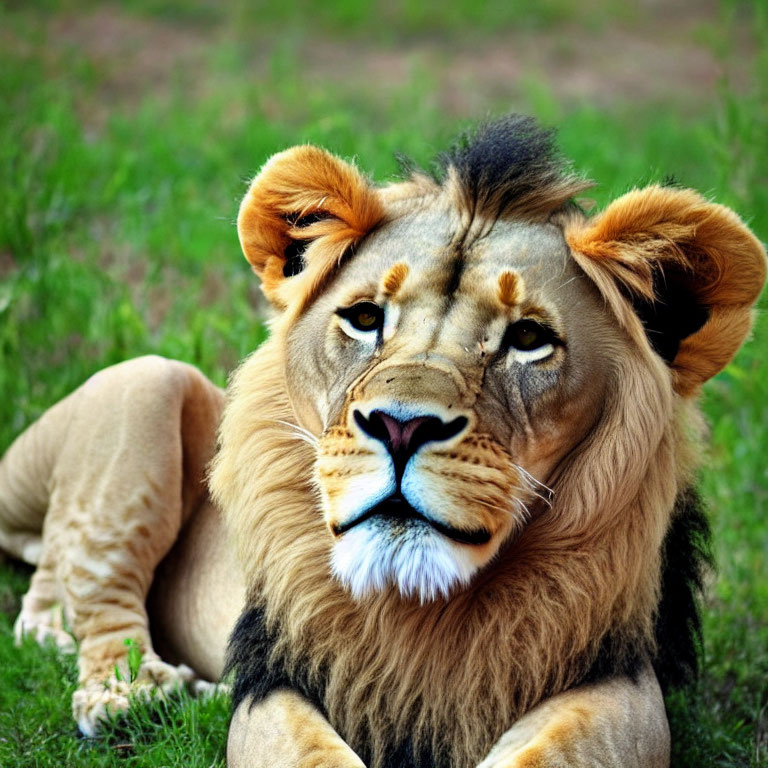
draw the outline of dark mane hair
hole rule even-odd
[[[657,647],[654,665],[660,683],[664,691],[691,683],[697,677],[699,657],[701,649],[701,614],[699,600],[702,592],[705,574],[715,566],[711,546],[711,531],[703,504],[695,489],[689,488],[678,495],[672,519],[663,545],[661,593],[655,624],[655,635]]]
[[[495,218],[513,215],[526,218],[546,217],[593,184],[572,171],[570,164],[556,148],[553,129],[544,129],[531,117],[513,114],[484,124],[463,134],[449,150],[438,157],[435,173],[436,180],[443,185],[456,184],[472,212]]]

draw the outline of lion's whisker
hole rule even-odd
[[[282,426],[287,427],[292,436],[309,444],[316,448],[319,444],[319,439],[308,430],[298,425],[282,420],[275,419],[269,420],[282,425]]]
[[[555,494],[554,490],[541,481],[534,477],[533,475],[518,464],[513,463],[513,465],[520,474],[523,480],[527,481],[529,486],[526,490],[551,508]],[[539,491],[537,488],[538,487],[544,490],[546,494]]]
[[[486,501],[482,502],[483,506],[489,509],[500,512],[505,513],[509,513],[514,510],[510,507],[505,507],[498,505],[492,504]],[[512,499],[512,507],[516,506],[520,502],[516,499]]]
[[[575,280],[579,279],[580,275],[577,275],[572,277],[568,280],[563,283],[555,289],[555,293],[559,291]]]
[[[518,500],[517,506],[522,509],[524,520],[526,522],[532,518],[532,514],[528,506],[522,500]]]

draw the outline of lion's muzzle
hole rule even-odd
[[[446,596],[491,559],[507,536],[522,523],[523,496],[520,478],[508,453],[487,435],[476,433],[474,414],[433,403],[377,400],[351,403],[345,423],[329,429],[321,438],[315,478],[322,497],[326,522],[335,540],[332,552],[332,568],[337,577],[358,597],[395,585],[405,595],[416,595],[423,601]]]

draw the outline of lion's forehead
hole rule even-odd
[[[554,225],[502,220],[482,227],[468,227],[455,216],[442,211],[425,211],[387,224],[367,238],[341,275],[339,288],[367,292],[373,297],[380,291],[394,265],[407,265],[407,276],[398,282],[397,303],[422,309],[436,299],[457,298],[474,303],[481,314],[493,313],[497,303],[500,276],[507,271],[519,278],[515,297],[516,304],[535,300],[568,304],[566,294],[559,295],[562,285],[578,274],[578,269],[572,259],[560,228]]]

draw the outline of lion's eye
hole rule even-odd
[[[337,314],[349,323],[352,328],[358,331],[365,332],[376,332],[383,326],[384,314],[383,309],[373,302],[364,301],[347,308],[341,308],[337,310]]]
[[[513,348],[522,351],[531,351],[556,342],[556,337],[551,329],[533,320],[523,319],[509,326],[505,334],[502,344],[502,348]]]

